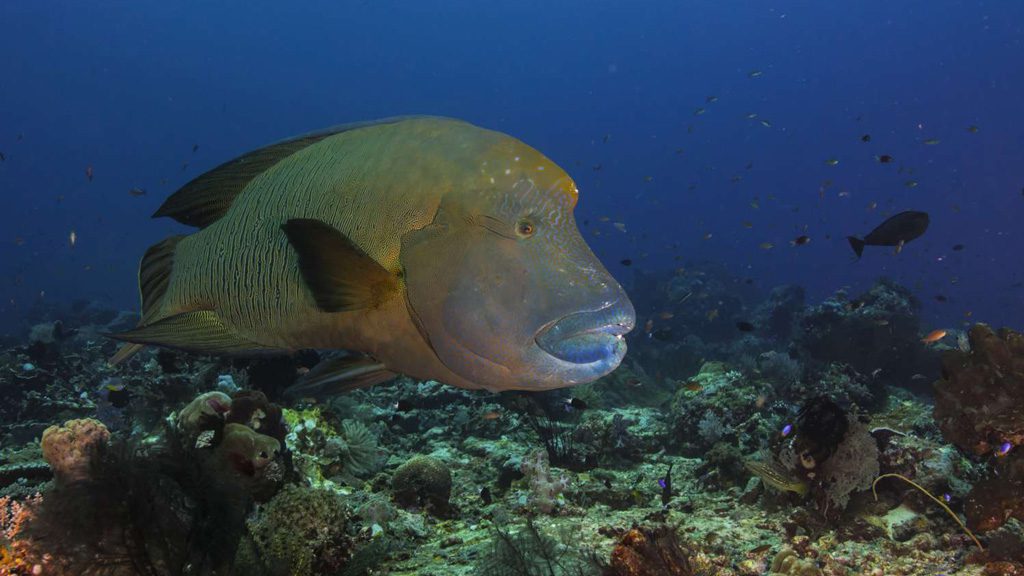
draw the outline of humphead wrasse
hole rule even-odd
[[[384,382],[400,373],[471,389],[542,390],[589,382],[617,368],[627,349],[623,338],[635,325],[635,313],[628,297],[583,241],[573,217],[578,191],[572,179],[549,159],[515,138],[456,120],[430,117],[393,119],[327,130],[255,150],[199,176],[168,198],[153,217],[166,216],[201,229],[191,235],[170,237],[148,249],[139,267],[142,319],[137,329],[112,336],[127,343],[110,361],[116,364],[148,344],[212,354],[286,353],[301,349],[344,350],[361,353],[325,362],[312,370],[294,394],[321,393]]]

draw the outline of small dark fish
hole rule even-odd
[[[801,235],[789,243],[793,246],[801,246],[805,245],[810,242],[810,237],[806,235]]]
[[[3,152],[0,152],[0,161],[5,161],[6,159],[6,157]]]
[[[745,332],[751,332],[755,330],[755,326],[752,323],[744,321],[736,321],[736,326],[740,331]]]
[[[870,134],[863,134],[860,139],[861,141],[866,143],[871,141],[871,138]]]
[[[719,97],[715,96],[709,96],[707,97],[706,98],[706,103],[713,103],[717,101]]]
[[[141,197],[146,195],[147,194],[146,190],[139,188],[136,187],[129,190],[129,194],[134,197]]]
[[[492,502],[492,497],[489,488],[485,486],[480,491],[479,495],[482,502],[486,505],[490,505]]]
[[[627,267],[632,265],[632,260],[628,258],[620,261],[620,262],[623,266],[627,266]]]
[[[927,230],[930,220],[927,213],[919,211],[905,211],[890,217],[874,229],[862,239],[854,236],[846,237],[857,257],[861,257],[863,250],[865,246],[895,246],[898,254],[906,243],[919,237]]]
[[[651,332],[651,337],[660,341],[669,341],[672,337],[672,332],[671,328],[665,327],[664,328],[660,328]]]
[[[875,157],[878,162],[884,164],[891,163],[893,159],[894,158],[890,155],[886,154],[881,154],[883,155],[878,155]]]
[[[199,146],[198,144],[194,144],[192,147],[192,153],[196,153],[199,148]]]
[[[934,295],[934,299],[939,302],[944,303],[948,301],[947,297],[941,294]]]
[[[396,412],[408,412],[414,409],[415,405],[410,400],[406,399],[400,399],[392,406]]]
[[[93,176],[94,172],[93,168],[90,164],[85,170],[85,174],[87,178],[90,183],[93,179]]]
[[[979,129],[977,126],[973,125],[972,125],[967,128],[967,129],[968,132],[973,133],[977,133]]]
[[[573,397],[565,400],[565,407],[567,411],[574,411],[572,410],[581,411],[586,410],[588,407],[587,403],[581,399],[576,397]]]
[[[758,555],[768,551],[772,549],[772,544],[766,544],[757,547],[749,551],[750,554]]]
[[[952,247],[953,252],[954,251],[961,251],[964,249],[964,245],[962,244],[957,244]]]

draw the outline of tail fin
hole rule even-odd
[[[144,255],[140,263],[139,272],[139,286],[141,302],[141,319],[138,326],[145,326],[157,320],[160,304],[166,292],[173,267],[174,252],[177,244],[184,236],[178,235],[168,238],[150,247]],[[144,347],[142,344],[126,343],[107,361],[111,365],[116,365],[126,360]]]
[[[865,244],[864,240],[853,236],[848,236],[847,238],[858,259],[862,254]]]

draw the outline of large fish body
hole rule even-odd
[[[169,198],[156,214],[202,228],[194,234],[169,238],[147,250],[139,269],[142,317],[138,329],[114,336],[128,343],[112,360],[121,361],[142,345],[152,344],[214,354],[286,353],[300,349],[338,349],[363,353],[320,368],[305,389],[354,387],[384,381],[399,373],[467,388],[541,390],[592,381],[616,368],[625,353],[624,337],[636,320],[630,300],[581,238],[573,217],[578,191],[570,176],[542,154],[512,137],[452,119],[408,117],[324,131],[253,151],[198,177]]]
[[[875,228],[862,239],[849,235],[848,240],[857,257],[861,256],[865,246],[897,246],[897,253],[908,242],[917,238],[924,234],[929,225],[930,219],[927,213],[918,211],[904,211],[890,217]]]

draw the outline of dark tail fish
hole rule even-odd
[[[865,246],[866,245],[864,240],[854,236],[848,236],[847,239],[856,255],[858,259],[861,257]]]
[[[923,235],[930,223],[929,215],[925,212],[917,211],[904,211],[887,219],[862,238],[848,235],[847,239],[857,258],[861,257],[865,246],[896,246],[896,253],[900,252],[905,244]]]

